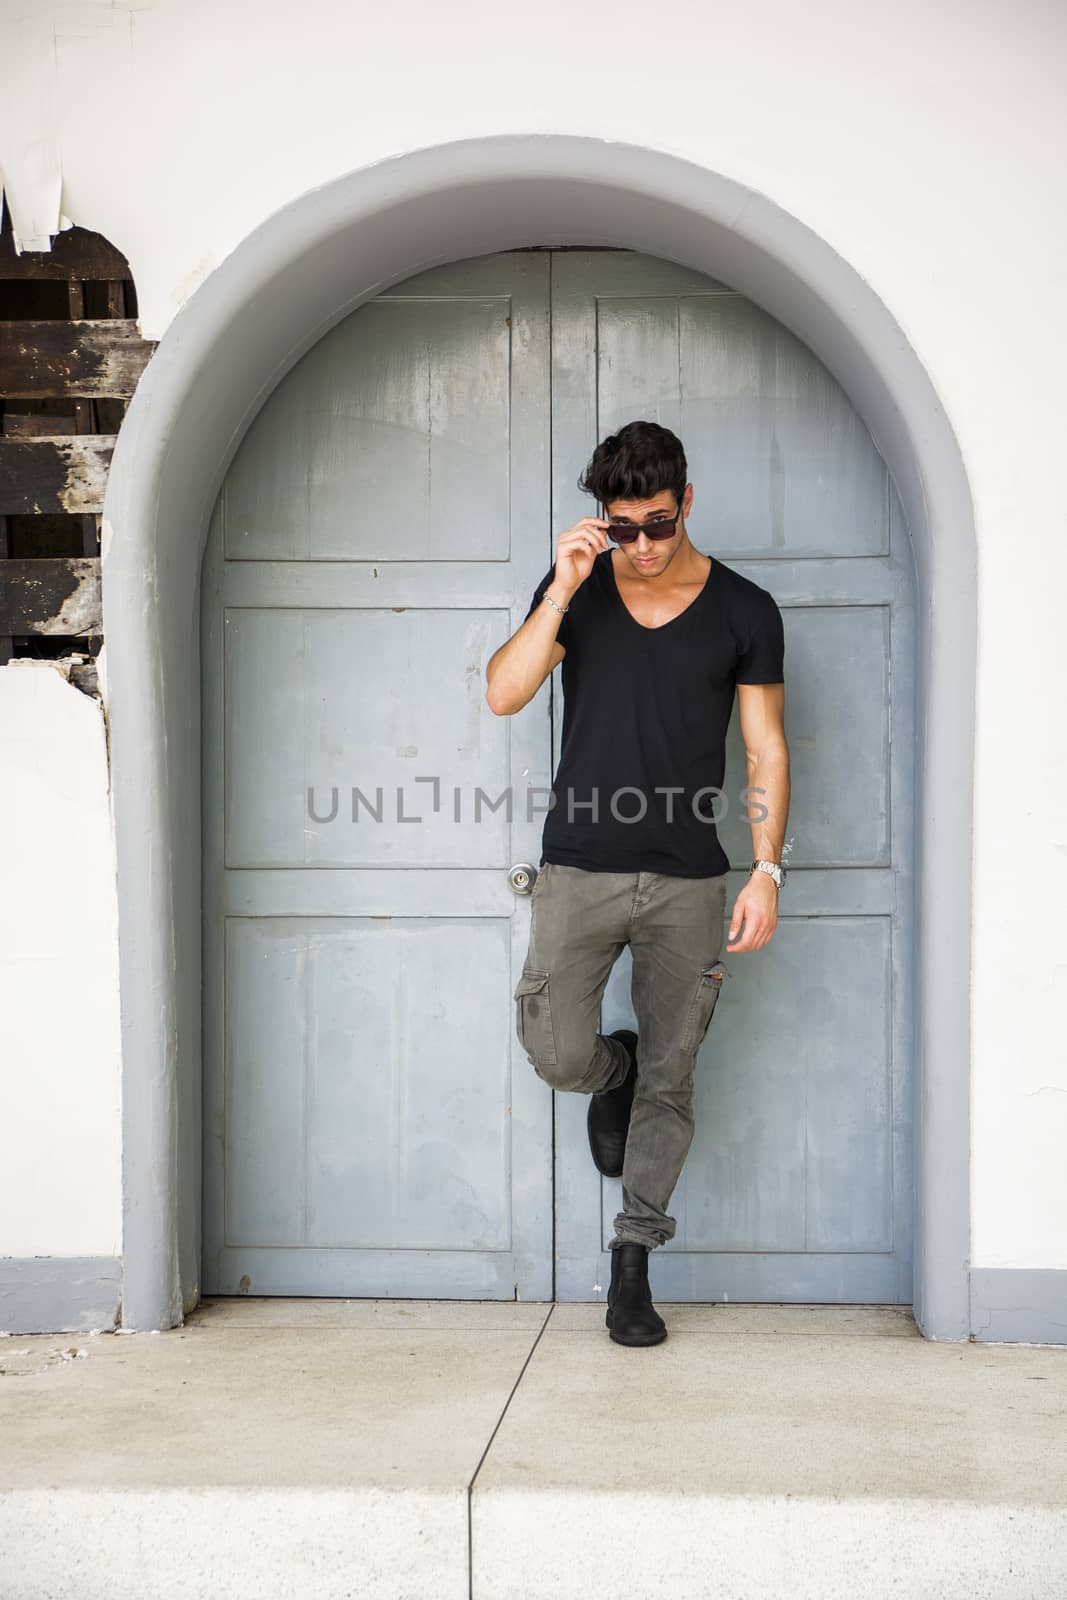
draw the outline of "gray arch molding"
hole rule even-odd
[[[836,375],[864,419],[897,484],[915,541],[919,589],[917,794],[916,1193],[915,1315],[926,1336],[959,1340],[968,1336],[971,854],[976,640],[976,544],[970,492],[955,436],[924,368],[885,306],[849,265],[813,233],[766,198],[698,165],[649,149],[581,137],[511,135],[449,143],[380,161],[297,198],[242,241],[184,306],[164,335],[131,404],[114,455],[104,515],[105,697],[108,715],[118,882],[123,1065],[123,1323],[139,1330],[175,1326],[198,1299],[201,1149],[199,575],[210,512],[231,456],[264,398],[301,355],[344,315],[390,284],[438,263],[525,245],[619,246],[664,256],[728,282],[792,328]]]

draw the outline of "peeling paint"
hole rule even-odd
[[[0,668],[0,673],[30,670],[49,670],[57,674],[74,689],[101,704],[101,714],[103,709],[96,661],[91,657],[79,653],[51,660],[14,657]]]
[[[100,579],[98,571],[90,571],[80,575],[74,587],[49,626],[49,632],[72,637],[91,634],[99,631],[100,604]]]
[[[64,563],[43,560],[20,562],[17,568],[19,604],[14,614],[16,619],[24,615],[28,619],[25,629],[12,625],[12,632],[27,631],[37,635],[85,638],[100,635],[102,610],[100,564],[97,557],[71,558]]]

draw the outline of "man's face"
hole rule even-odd
[[[629,563],[634,573],[644,577],[655,577],[664,571],[687,539],[684,521],[692,502],[692,485],[687,485],[680,506],[672,490],[664,490],[645,500],[615,500],[606,505],[604,513],[607,520],[639,527],[658,518],[673,516],[677,509],[681,511],[673,536],[665,540],[652,540],[642,533],[631,543],[619,546],[623,560]]]

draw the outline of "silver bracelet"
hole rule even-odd
[[[543,595],[543,599],[547,600],[551,604],[559,611],[561,615],[565,615],[569,607],[560,607],[547,593]]]

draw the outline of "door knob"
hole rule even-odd
[[[510,868],[508,874],[509,882],[514,892],[521,895],[529,895],[532,891],[538,869],[529,863],[517,863]]]

